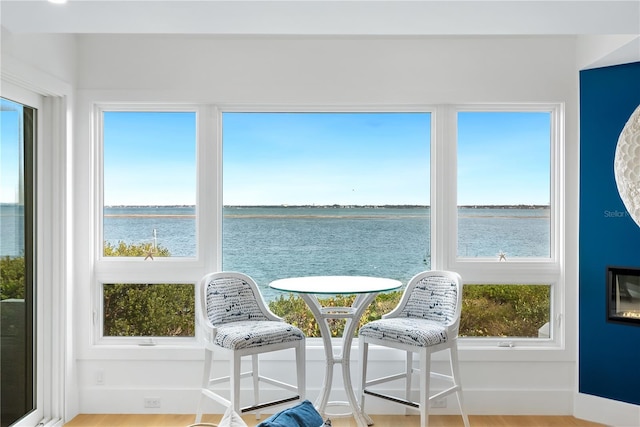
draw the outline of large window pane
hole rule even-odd
[[[195,337],[195,307],[194,286],[190,284],[104,284],[103,289],[103,336],[186,337]]]
[[[146,260],[154,260],[159,255],[164,256],[195,257],[197,248],[195,218],[196,184],[196,112],[134,111],[108,111],[103,113],[104,169],[104,256],[114,256],[108,247],[118,247],[121,243],[143,247],[143,253],[119,253],[118,256],[141,256]]]
[[[244,271],[258,282],[268,301],[273,301],[277,294],[266,286],[274,279],[305,275],[369,275],[394,278],[406,283],[412,275],[430,267],[430,114],[413,112],[391,113],[244,113],[228,112],[223,114],[223,193],[224,201],[223,238],[223,269]]]
[[[550,220],[551,134],[551,114],[547,112],[459,112],[457,117],[458,151],[458,242],[457,252],[459,257],[481,257],[501,261],[523,257],[538,257],[549,258],[551,254]]]
[[[551,287],[547,285],[523,285],[519,284],[507,285],[502,284],[490,285],[481,285],[465,284],[463,292],[463,304],[459,334],[468,337],[508,337],[531,338],[550,338],[550,309]]]
[[[34,308],[35,300],[34,261],[35,250],[34,235],[34,155],[36,132],[36,110],[6,99],[0,99],[0,293],[0,371],[2,384],[0,422],[1,427],[10,425],[35,409],[35,339]]]

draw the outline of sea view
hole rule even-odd
[[[255,279],[264,291],[267,301],[276,296],[267,286],[270,281],[280,278],[303,275],[370,275],[394,278],[405,282],[417,272],[430,268],[430,208],[423,206],[336,206],[257,206],[251,207],[229,206],[224,208],[223,227],[223,269],[246,272]],[[460,256],[497,258],[501,252],[509,259],[519,257],[550,257],[550,217],[548,207],[485,206],[481,207],[460,207],[458,211],[459,225],[458,252]],[[115,246],[120,240],[128,244],[153,243],[168,250],[173,257],[190,257],[196,254],[196,233],[195,210],[193,206],[121,206],[104,208],[104,241]],[[13,205],[2,205],[0,221],[2,239],[19,239],[14,230],[20,219],[20,210]],[[16,256],[23,245],[3,245],[0,255]],[[11,248],[12,253],[6,253],[5,248]]]

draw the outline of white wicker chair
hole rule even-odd
[[[397,307],[379,320],[373,321],[363,326],[359,332],[359,346],[361,366],[361,404],[364,412],[365,396],[374,396],[420,410],[420,425],[424,427],[428,425],[429,405],[431,401],[455,392],[465,427],[469,427],[469,422],[463,408],[462,388],[460,384],[457,349],[457,340],[461,309],[463,282],[457,273],[445,271],[428,271],[417,274],[410,280]],[[406,364],[404,372],[380,378],[367,380],[367,361],[369,344],[384,346],[406,351]],[[451,376],[431,371],[431,355],[436,352],[449,349]],[[405,394],[404,398],[381,393],[373,390],[373,386],[401,379],[405,379]],[[432,377],[445,380],[450,387],[430,396],[430,381]],[[412,373],[419,373],[419,400],[416,402],[411,399]],[[420,358],[418,367],[414,369],[412,356],[416,352]]]
[[[261,409],[305,399],[305,336],[301,330],[285,322],[268,309],[254,280],[245,274],[234,272],[218,272],[208,274],[201,279],[198,286],[198,319],[205,333],[205,358],[201,397],[197,409],[195,422],[200,423],[205,399],[209,398],[227,407],[231,407],[239,414],[256,412],[258,417]],[[295,348],[297,385],[290,384],[260,375],[258,369],[258,354],[286,349]],[[293,396],[261,403],[259,393],[259,382],[266,383],[293,392]],[[212,366],[215,352],[230,356],[230,376],[212,377]],[[245,377],[252,377],[254,404],[246,407],[240,407],[240,380]],[[213,386],[225,382],[229,382],[230,398],[225,398]],[[241,373],[241,357],[251,355],[251,370]]]

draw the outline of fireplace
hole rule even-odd
[[[609,321],[630,324],[640,325],[640,268],[622,267],[607,267],[607,317]]]

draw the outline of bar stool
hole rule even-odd
[[[359,346],[361,366],[361,407],[364,413],[365,396],[373,396],[420,410],[420,426],[427,427],[429,402],[455,392],[465,427],[469,427],[469,422],[463,408],[462,389],[460,385],[457,348],[457,339],[460,320],[463,282],[457,273],[445,271],[425,271],[414,276],[409,282],[397,307],[380,319],[366,324],[359,330]],[[367,381],[367,363],[369,343],[402,350],[406,352],[406,366],[404,372]],[[431,371],[431,355],[436,352],[449,349],[451,375],[445,375]],[[405,394],[404,398],[384,394],[373,390],[373,386],[401,379],[405,379]],[[430,379],[433,377],[445,380],[451,386],[430,396]],[[419,374],[420,381],[418,402],[411,401],[412,377],[414,373]],[[418,367],[414,369],[412,358],[414,352],[420,357]]]
[[[198,287],[198,319],[205,332],[205,359],[201,395],[196,414],[195,423],[201,423],[203,405],[206,398],[216,401],[240,414],[254,412],[258,412],[262,409],[305,399],[305,336],[301,330],[285,322],[269,310],[265,303],[257,285],[253,279],[245,274],[234,272],[218,272],[205,275],[200,281]],[[258,354],[295,348],[297,384],[295,385],[276,380],[259,374]],[[266,402],[259,402],[259,388],[260,382],[293,392],[292,396]],[[222,354],[230,357],[230,375],[222,377],[212,377],[212,369],[214,352]],[[240,407],[240,380],[246,377],[252,377],[254,400],[253,405]],[[230,382],[230,395],[228,399],[211,387],[222,382]],[[241,359],[245,356],[251,356],[251,370],[241,373]]]

